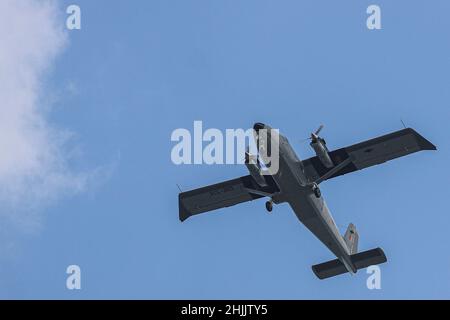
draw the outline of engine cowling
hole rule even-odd
[[[315,140],[314,138],[310,145],[314,150],[317,156],[322,163],[326,168],[333,168],[334,164],[329,155],[329,153],[328,149],[324,140],[320,138],[316,138]]]
[[[264,177],[261,173],[261,169],[259,165],[256,163],[258,163],[257,158],[256,156],[250,155],[247,151],[246,155],[246,159],[245,164],[254,180],[258,183],[259,186],[263,187],[267,186],[267,183]]]

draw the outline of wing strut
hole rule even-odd
[[[315,181],[316,184],[318,185],[324,181],[328,179],[335,174],[345,167],[353,161],[353,158],[350,154],[349,157],[338,165],[333,168],[326,173]]]

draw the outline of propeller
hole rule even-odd
[[[320,139],[319,135],[322,130],[323,130],[324,126],[323,123],[315,132],[311,134],[311,138],[310,139],[314,142],[318,142],[316,141]]]
[[[310,140],[315,143],[319,140],[323,140],[323,139],[319,137],[320,132],[324,129],[325,126],[323,124],[314,132],[310,134],[312,135],[308,138],[301,140],[301,142],[304,142]]]
[[[323,124],[321,125],[320,126],[317,130],[316,129],[315,135],[319,135],[322,130],[323,130],[324,126]]]

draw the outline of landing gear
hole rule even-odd
[[[271,201],[267,201],[265,205],[266,207],[266,209],[270,214],[273,210],[273,202]]]
[[[313,188],[314,196],[315,194],[316,198],[321,198],[321,192],[319,187],[317,186],[319,185],[314,185]]]

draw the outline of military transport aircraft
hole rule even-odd
[[[315,266],[311,269],[319,279],[323,279],[346,273],[354,274],[360,269],[386,262],[386,257],[381,247],[358,253],[358,242],[359,236],[354,225],[350,224],[342,237],[320,192],[319,185],[326,180],[386,162],[393,159],[423,150],[436,150],[435,146],[411,128],[408,128],[331,152],[327,148],[325,140],[318,136],[323,126],[311,135],[311,145],[317,156],[301,161],[296,154],[286,138],[265,124],[257,123],[253,127],[256,144],[260,144],[259,132],[263,129],[268,131],[267,148],[279,147],[279,164],[278,171],[272,175],[263,175],[260,169],[264,162],[259,160],[251,164],[251,155],[246,153],[246,162],[250,175],[179,194],[179,217],[182,222],[194,215],[265,197],[270,199],[266,204],[266,209],[271,212],[274,204],[288,203],[302,223],[338,258]]]

